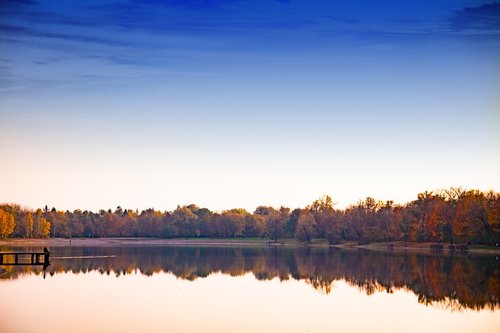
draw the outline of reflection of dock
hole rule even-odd
[[[0,265],[41,265],[45,268],[50,265],[50,252],[45,247],[44,252],[0,252]],[[5,259],[10,258],[10,261]]]

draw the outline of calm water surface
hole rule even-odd
[[[29,332],[328,332],[500,332],[500,261],[494,256],[386,253],[356,250],[264,248],[137,246],[110,247],[52,247],[51,265],[44,272],[41,267],[0,266],[0,333]],[[15,251],[40,249],[16,248]]]

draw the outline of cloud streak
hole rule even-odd
[[[485,4],[475,7],[467,7],[460,11],[457,11],[450,21],[451,30],[460,32],[467,31],[479,32],[489,34],[493,33],[500,34],[500,3],[488,3],[490,4]]]
[[[41,1],[5,1],[0,28],[0,46],[8,59],[20,58],[37,65],[58,66],[54,59],[75,58],[86,59],[91,58],[115,66],[134,66],[173,70],[180,72],[212,72],[224,63],[232,63],[260,57],[277,58],[291,55],[332,54],[370,52],[393,52],[399,49],[409,49],[416,43],[447,42],[465,34],[477,42],[487,38],[490,45],[499,45],[489,38],[498,33],[500,5],[496,3],[463,8],[457,11],[456,6],[440,9],[431,1],[424,1],[417,6],[411,1],[389,1],[383,5],[367,4],[360,0],[334,2],[286,1],[258,2],[243,0],[117,0],[106,2],[62,1],[53,7]],[[14,77],[22,63],[14,60],[7,69]],[[26,50],[30,48],[36,49],[29,57]]]
[[[92,43],[108,45],[113,46],[128,46],[133,43],[127,42],[114,40],[95,37],[83,34],[79,35],[75,34],[58,33],[50,32],[46,32],[35,29],[19,26],[0,24],[0,32],[6,35],[37,37],[42,38],[53,39],[67,41],[72,41],[86,43]]]

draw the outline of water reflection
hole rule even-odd
[[[52,275],[64,272],[81,273],[97,271],[103,274],[120,276],[138,272],[148,276],[162,272],[174,274],[178,279],[193,280],[206,277],[213,273],[221,273],[232,276],[241,276],[250,272],[259,280],[269,280],[277,277],[280,281],[292,279],[303,281],[323,293],[330,293],[334,280],[345,280],[349,284],[357,287],[369,295],[377,291],[385,291],[389,293],[401,288],[410,290],[418,296],[419,302],[427,305],[436,304],[455,310],[469,309],[480,310],[485,309],[498,310],[500,306],[500,263],[496,256],[448,255],[440,255],[407,253],[383,253],[364,250],[350,250],[299,248],[295,249],[283,248],[179,247],[167,247],[140,246],[136,247],[52,247],[51,263],[46,273]],[[27,274],[43,274],[42,268],[25,266],[21,267],[0,266],[0,278],[4,280],[15,279]],[[24,250],[37,250],[31,248]]]

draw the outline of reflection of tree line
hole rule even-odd
[[[266,280],[276,278],[283,280],[291,279],[302,280],[319,290],[329,293],[335,280],[345,280],[350,284],[358,287],[368,294],[384,290],[391,293],[394,289],[406,288],[414,292],[422,303],[438,302],[456,309],[466,308],[479,310],[484,308],[497,309],[500,303],[500,266],[497,258],[486,256],[450,256],[392,253],[382,253],[359,250],[318,249],[306,248],[295,249],[273,248],[229,248],[187,247],[183,248],[171,247],[73,247],[73,248],[53,248],[53,259],[48,270],[50,274],[65,272],[82,273],[98,271],[102,274],[114,274],[118,276],[137,272],[149,276],[155,273],[168,272],[182,279],[193,280],[218,272],[236,277],[251,272],[258,280]],[[40,273],[41,269],[37,268],[14,270],[5,266],[2,278],[14,278],[21,274],[31,272]],[[58,257],[77,257],[70,259],[58,259]]]

